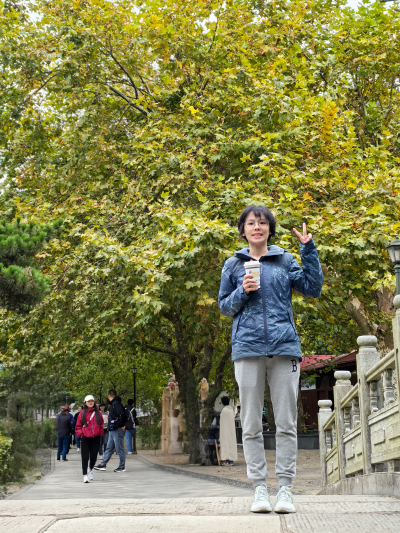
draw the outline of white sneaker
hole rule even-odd
[[[251,507],[251,512],[271,512],[272,510],[270,503],[266,485],[260,485],[255,488],[255,492],[254,499],[253,503]]]
[[[128,455],[131,455],[133,453],[131,452],[127,452]]]
[[[88,471],[88,477],[89,481],[93,481],[94,477],[93,476],[93,471],[89,470]]]
[[[293,498],[291,492],[292,486],[290,485],[281,487],[276,497],[276,504],[274,510],[277,513],[295,513],[296,511],[295,507],[293,503]]]
[[[77,452],[79,453],[80,452],[80,448],[77,448]]]
[[[83,482],[85,483],[89,483],[89,480],[87,475],[85,476],[83,476]]]

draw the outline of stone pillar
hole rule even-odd
[[[334,399],[335,419],[337,442],[339,473],[340,479],[346,479],[345,470],[346,466],[345,461],[345,455],[343,438],[346,430],[345,420],[343,411],[340,407],[340,403],[347,393],[351,390],[352,386],[350,380],[352,374],[348,371],[336,371],[334,374],[336,381],[334,389]]]
[[[361,425],[364,464],[363,469],[363,474],[368,474],[373,472],[371,461],[371,442],[370,429],[368,423],[368,417],[371,413],[370,396],[370,387],[366,380],[365,373],[380,361],[380,357],[379,353],[376,349],[377,337],[370,335],[358,337],[357,342],[360,347],[357,357],[357,369],[359,392],[360,421]]]
[[[396,310],[395,316],[392,321],[392,328],[394,345],[395,355],[395,372],[397,391],[397,400],[400,404],[400,295],[396,295],[393,301],[394,306]]]
[[[327,446],[325,437],[325,433],[323,427],[332,412],[331,405],[332,407],[332,400],[319,400],[318,403],[319,408],[318,419],[319,438],[320,452],[320,457],[322,480],[322,486],[325,487],[327,483],[327,473],[326,462],[325,458],[327,453]]]

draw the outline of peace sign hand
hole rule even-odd
[[[307,234],[306,225],[306,223],[303,223],[303,235],[300,234],[297,230],[293,228],[293,231],[295,234],[299,239],[301,243],[305,244],[311,241],[312,239],[312,234]]]

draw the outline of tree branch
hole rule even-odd
[[[148,112],[143,108],[132,102],[124,95],[118,91],[118,90],[107,84],[110,90],[120,97],[124,99],[128,104],[136,109],[146,116],[148,116]]]
[[[348,314],[356,323],[360,328],[363,335],[378,335],[378,327],[375,323],[371,323],[371,322],[365,313],[362,305],[358,298],[353,297],[353,299],[345,304],[345,308]]]
[[[212,41],[209,48],[207,52],[208,53],[210,52],[213,46],[215,39],[218,26],[219,22],[219,18],[222,4],[220,4],[218,14],[216,23],[215,27]]]
[[[171,355],[175,357],[178,355],[177,352],[175,352],[171,350],[167,350],[155,347],[146,343],[142,343],[137,341],[134,341],[133,344],[137,344],[136,345],[145,347],[145,348],[159,353],[163,353],[167,355]]]
[[[148,95],[152,97],[155,101],[155,99],[153,95],[149,89],[147,84],[143,77],[139,74],[141,73],[137,73],[137,74],[141,81],[144,85],[146,89]]]
[[[46,86],[49,81],[60,74],[60,72],[56,72],[56,73],[49,77],[38,89],[34,90],[34,92],[29,96],[34,96],[36,94]]]
[[[109,45],[110,51],[109,49],[109,54],[116,63],[126,75],[130,81],[134,89],[136,99],[138,99],[138,92],[135,84],[133,80],[127,71],[114,55],[111,43],[111,38],[109,38]]]
[[[223,375],[225,367],[225,366],[231,355],[231,344],[230,342],[224,351],[218,363],[215,374],[215,390],[222,390],[223,380]]]

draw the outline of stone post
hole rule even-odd
[[[359,392],[359,397],[360,419],[362,436],[363,454],[364,465],[363,466],[363,473],[368,474],[373,472],[371,461],[371,442],[370,429],[368,423],[368,417],[371,413],[370,396],[370,388],[365,376],[366,372],[379,362],[380,356],[376,348],[377,338],[372,335],[358,337],[357,342],[360,347],[357,357],[357,369]]]
[[[332,400],[319,400],[318,403],[319,408],[318,419],[319,438],[320,452],[321,471],[322,477],[322,486],[325,487],[327,483],[327,473],[326,462],[325,458],[327,453],[327,446],[325,437],[325,433],[323,427],[332,412],[331,405],[332,407]]]
[[[395,316],[392,321],[392,328],[394,345],[395,355],[395,374],[397,390],[397,400],[400,404],[400,295],[396,295],[393,302],[394,306],[396,310]]]
[[[352,387],[350,382],[351,374],[349,371],[336,371],[334,374],[336,381],[334,389],[334,399],[335,419],[337,442],[339,473],[340,479],[345,479],[345,457],[343,437],[346,431],[346,424],[347,420],[345,420],[344,411],[340,408],[340,404],[345,395],[350,391]]]

